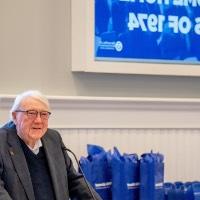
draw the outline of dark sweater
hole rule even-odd
[[[32,182],[35,198],[35,200],[55,200],[55,196],[54,192],[51,178],[49,170],[47,161],[45,156],[45,152],[43,147],[40,147],[39,153],[37,155],[32,152],[24,142],[20,139],[21,145],[25,155],[29,170]]]

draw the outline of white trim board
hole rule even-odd
[[[50,119],[50,127],[57,128],[129,128],[200,128],[199,118],[200,120],[200,99],[168,98],[134,98],[112,97],[100,97],[66,96],[48,96],[52,109],[52,115]],[[16,95],[0,95],[0,123],[4,123],[7,118],[12,103]]]

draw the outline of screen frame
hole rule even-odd
[[[111,61],[95,60],[94,49],[95,48],[94,39],[95,35],[94,30],[94,0],[81,1],[79,0],[72,0],[71,3],[71,68],[72,72],[84,72],[107,73],[130,74],[157,75],[161,75],[184,76],[200,76],[200,64],[188,64],[162,63],[154,62],[156,63],[137,62],[133,61],[129,62],[125,61]]]

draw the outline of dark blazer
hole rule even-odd
[[[24,154],[20,144],[20,142],[16,132],[15,126],[10,127],[6,126],[0,129],[0,200],[35,200],[33,188],[30,175]],[[67,153],[63,150],[65,147],[63,143],[60,135],[56,130],[48,129],[46,133],[41,140],[44,147],[45,152],[49,167],[56,199],[57,200],[68,200],[69,198],[79,200],[93,200],[93,199],[84,181],[83,176],[76,172],[73,166],[72,162]],[[96,199],[100,200],[101,198],[93,191],[95,195]]]

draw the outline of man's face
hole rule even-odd
[[[27,145],[34,146],[36,141],[40,139],[45,133],[47,131],[48,125],[48,119],[41,118],[40,113],[39,115],[40,112],[45,111],[49,111],[49,110],[48,106],[39,100],[31,97],[29,97],[24,100],[23,100],[19,109],[17,110],[24,111],[35,111],[39,112],[35,117],[30,114],[30,115],[25,112],[14,112],[12,113],[14,122],[16,124],[16,128],[19,135],[24,141]]]

